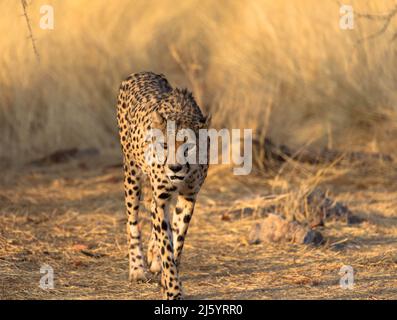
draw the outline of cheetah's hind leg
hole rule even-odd
[[[161,261],[160,252],[156,243],[155,235],[154,230],[152,230],[148,246],[147,257],[148,265],[150,272],[154,274],[158,274],[161,270]]]

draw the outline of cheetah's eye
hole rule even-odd
[[[188,143],[190,144],[186,144],[184,147],[184,156],[187,157],[189,153],[193,152],[195,150],[196,146],[194,143]]]

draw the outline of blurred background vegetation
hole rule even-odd
[[[119,152],[115,112],[115,102],[120,81],[131,73],[146,70],[165,74],[173,85],[187,87],[192,91],[204,111],[213,113],[213,127],[251,128],[258,134],[266,134],[277,142],[295,146],[310,145],[391,153],[396,147],[397,93],[396,42],[391,39],[397,30],[397,18],[391,20],[385,31],[377,37],[364,39],[384,27],[384,20],[355,16],[354,30],[340,30],[339,25],[339,4],[335,1],[299,0],[259,0],[237,1],[191,0],[187,1],[163,0],[159,1],[101,0],[86,2],[75,0],[46,0],[44,4],[39,0],[28,1],[28,12],[41,61],[35,57],[20,1],[2,0],[0,4],[0,155],[1,163],[19,163],[61,148],[80,147],[113,148]],[[395,2],[387,0],[359,0],[350,2],[356,13],[384,14],[395,8]],[[41,30],[39,7],[47,3],[54,7],[55,30]]]

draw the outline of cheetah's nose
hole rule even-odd
[[[182,169],[182,165],[178,164],[174,165],[169,165],[169,169],[175,173],[176,173]]]

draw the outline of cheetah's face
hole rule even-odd
[[[196,158],[196,154],[197,148],[195,144],[186,142],[182,143],[175,141],[175,149],[176,151],[174,156],[175,162],[168,161],[170,159],[168,151],[167,156],[167,160],[164,167],[165,173],[170,181],[176,186],[182,185],[185,181],[187,177],[189,177],[190,173],[194,171],[197,166],[197,161],[192,161],[192,159]]]
[[[167,129],[167,125],[165,119],[155,111],[152,118],[153,127],[159,129],[163,132],[164,140],[160,143],[163,156],[164,171],[169,180],[176,186],[180,186],[184,184],[191,173],[195,172],[202,160],[200,158],[200,150],[204,147],[208,149],[207,143],[205,146],[201,146],[201,145],[197,128],[192,129],[189,124],[183,123],[175,123],[175,132],[171,132],[171,135],[166,135],[170,133]],[[208,124],[204,121],[203,126]],[[207,149],[205,155],[209,152]]]

